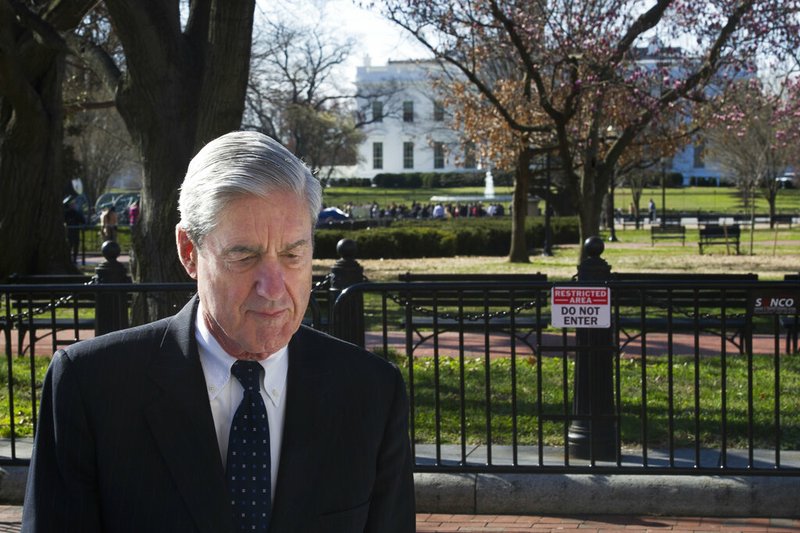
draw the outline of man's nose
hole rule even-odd
[[[278,261],[270,259],[265,259],[260,266],[255,284],[256,292],[261,297],[272,300],[278,299],[285,293],[285,286],[283,272],[281,267]]]

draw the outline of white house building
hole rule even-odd
[[[481,166],[475,155],[462,147],[459,141],[459,133],[451,128],[450,116],[437,96],[433,81],[435,75],[440,72],[441,67],[434,60],[417,60],[389,61],[387,65],[373,67],[366,58],[365,65],[357,68],[355,83],[360,96],[357,103],[361,117],[369,122],[364,129],[366,137],[359,149],[359,161],[356,166],[341,170],[339,174],[370,179],[381,173],[436,172],[473,171]],[[705,158],[702,139],[680,151],[659,170],[668,173],[681,173],[684,186],[701,181],[719,183],[721,171],[713,162]],[[680,53],[677,49],[662,49],[652,45],[639,50],[639,63],[645,65],[660,66],[671,62],[670,53]]]
[[[359,149],[359,163],[351,172],[354,177],[372,178],[379,173],[435,172],[447,172],[476,169],[477,165],[474,155],[462,151],[459,141],[459,133],[451,128],[450,119],[433,86],[433,76],[441,69],[433,60],[391,61],[385,66],[372,66],[368,63],[357,68],[356,85],[360,97],[357,102],[359,111],[368,124],[364,129],[366,138]]]

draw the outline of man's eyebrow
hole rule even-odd
[[[301,239],[294,242],[290,243],[283,248],[282,252],[288,252],[301,247],[308,245],[309,241],[308,239]]]
[[[246,245],[234,245],[230,247],[223,250],[223,254],[226,255],[242,253],[261,253],[259,248]]]

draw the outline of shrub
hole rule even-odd
[[[479,255],[502,256],[509,252],[511,239],[511,221],[508,217],[496,218],[475,218],[442,220],[402,220],[387,228],[374,228],[358,230],[336,229],[321,229],[316,232],[315,258],[336,258],[336,245],[341,238],[354,239],[358,246],[357,257],[362,259],[436,257],[450,257],[456,255]],[[579,235],[577,217],[559,217],[552,220],[553,243],[578,243]],[[531,249],[542,246],[544,239],[544,217],[529,218],[526,227],[526,239]]]
[[[448,188],[471,187],[482,187],[485,182],[485,171],[464,171],[462,172],[445,172],[435,173],[431,172],[421,173],[414,172],[410,173],[382,173],[375,176],[372,183],[378,188]],[[494,185],[499,186],[513,186],[513,175],[506,172],[496,172],[493,177]]]
[[[372,184],[372,180],[369,178],[360,178],[353,177],[349,178],[336,178],[329,180],[328,184],[332,187],[370,187]]]

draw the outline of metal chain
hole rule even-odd
[[[333,273],[328,273],[325,277],[316,283],[312,287],[311,292],[326,288],[329,289],[333,279]],[[369,282],[370,280],[366,275],[362,274],[361,282]]]
[[[9,321],[13,324],[24,325],[24,322],[31,320],[34,316],[46,313],[62,306],[70,302],[74,298],[75,294],[69,294],[58,299],[42,307],[28,309],[27,311],[21,313],[13,314],[9,317]],[[93,277],[91,279],[81,286],[90,286],[98,283],[97,278]]]
[[[671,309],[687,318],[693,319],[697,318],[702,319],[711,319],[719,321],[723,319],[723,315],[716,315],[709,313],[703,313],[697,316],[693,310],[687,310],[681,307],[670,305],[669,300],[656,299],[647,301],[652,302],[653,306],[663,309]],[[734,314],[726,314],[724,318],[728,319],[737,318],[746,318],[747,315],[742,313],[738,313]]]
[[[330,288],[330,284],[333,277],[332,273],[328,273],[325,277],[312,286],[311,292],[313,292],[325,288]]]

